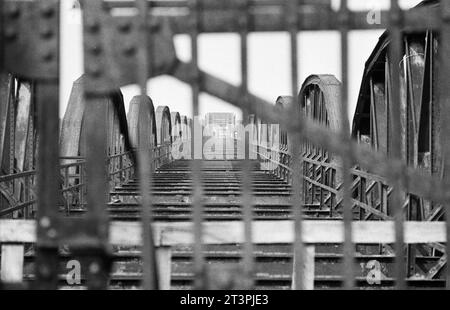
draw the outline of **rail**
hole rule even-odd
[[[36,170],[1,176],[0,177],[0,191],[2,198],[6,200],[5,207],[0,208],[0,217],[4,218],[25,219],[35,218],[36,214],[37,201],[36,188]],[[60,171],[59,181],[60,185],[60,195],[58,204],[58,208],[69,215],[71,210],[75,208],[83,208],[86,203],[86,160],[82,157],[60,157],[61,163],[59,167]],[[108,161],[110,186],[117,186],[133,178],[134,176],[134,165],[132,161],[131,152],[126,152],[109,156]]]
[[[301,156],[303,164],[303,204],[318,204],[325,209],[329,209],[331,218],[334,214],[342,214],[343,192],[344,190],[342,180],[343,167],[337,160],[331,161],[326,153],[316,152],[312,153],[308,150],[304,150]],[[392,221],[393,217],[387,211],[393,189],[392,184],[386,179],[376,174],[366,171],[354,166],[350,171],[352,179],[350,191],[352,198],[352,209],[358,209],[358,219],[362,221],[376,220]],[[292,182],[291,154],[287,147],[281,148],[275,148],[264,145],[253,145],[255,152],[265,170],[288,182]],[[432,214],[424,218],[407,218],[410,220],[434,221],[442,219],[443,211],[441,204],[434,204],[430,201],[423,199],[418,200],[417,196],[410,193],[405,193],[402,207],[407,217],[406,211],[410,203],[417,203],[433,205]]]

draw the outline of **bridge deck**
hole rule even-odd
[[[219,222],[242,221],[242,161],[204,161],[202,170],[204,197],[204,212],[205,220],[212,224]],[[152,209],[155,220],[161,223],[188,222],[192,220],[192,175],[189,161],[175,161],[160,168],[153,176],[152,201]],[[253,190],[253,212],[255,221],[280,221],[280,224],[292,219],[291,187],[288,182],[260,169],[259,164],[255,161],[252,168]],[[256,289],[290,289],[292,282],[293,255],[291,244],[257,244],[254,249]],[[358,288],[393,288],[394,255],[379,245],[355,245],[356,256],[355,265]],[[217,277],[211,277],[211,288],[238,287],[241,276],[243,246],[239,244],[228,244],[224,245],[206,245],[204,253],[210,275],[224,273],[223,283],[217,283]],[[341,244],[319,244],[314,247],[314,284],[316,289],[338,288],[342,283],[343,249]],[[114,251],[110,287],[114,289],[139,288],[142,277],[142,263],[140,247],[132,246],[115,246]],[[111,220],[125,222],[139,222],[141,217],[139,181],[134,179],[113,189],[110,195],[111,199],[108,208]],[[193,261],[193,245],[176,246],[171,249],[171,289],[191,289],[195,280]],[[340,215],[331,216],[329,208],[316,204],[303,204],[304,220],[341,220]],[[378,261],[383,271],[383,280],[376,286],[369,284],[366,278],[370,270],[368,263]],[[25,254],[24,278],[28,281],[33,281],[35,253],[32,247]],[[419,278],[409,280],[410,287],[438,288],[444,285],[442,280]],[[439,261],[440,257],[429,255],[420,255],[416,258],[418,264],[424,266],[424,272]],[[60,271],[64,272],[66,264],[73,256],[67,248],[61,251]],[[77,208],[70,211],[70,217],[78,217],[85,213],[85,208]],[[64,288],[64,279],[61,275],[61,282]]]

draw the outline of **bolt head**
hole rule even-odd
[[[99,66],[97,65],[99,64],[92,64],[89,68],[88,73],[92,76],[90,77],[97,78],[101,75],[101,70]]]
[[[42,219],[41,217],[40,223],[39,223],[42,228],[49,228],[51,224],[51,222],[49,218],[47,217],[43,217]]]
[[[47,234],[49,238],[54,239],[57,237],[57,233],[55,229],[50,229]]]
[[[130,31],[131,29],[131,23],[129,21],[125,21],[121,23],[120,23],[118,27],[118,28],[121,32],[126,33]]]
[[[91,52],[92,54],[97,56],[101,54],[102,50],[101,46],[96,44],[89,47],[90,54]]]
[[[100,267],[98,263],[94,262],[95,263],[91,263],[89,267],[89,271],[93,274],[97,274],[100,270]]]
[[[41,34],[42,37],[47,39],[52,37],[53,35],[53,30],[49,27],[44,27],[44,29],[42,29]]]
[[[5,32],[4,35],[7,40],[12,41],[16,39],[18,35],[15,29],[13,28],[8,28],[4,30],[6,31]]]
[[[42,265],[39,269],[39,271],[41,275],[42,276],[46,278],[48,278],[49,277],[51,273],[50,274],[50,270],[47,265]]]
[[[86,27],[89,32],[94,33],[98,32],[100,28],[100,25],[98,21],[94,19],[90,19],[86,24]]]
[[[131,56],[135,54],[136,53],[136,49],[135,46],[131,45],[129,45],[124,48],[124,54],[127,56]]]
[[[7,14],[9,17],[15,19],[19,17],[20,15],[20,10],[19,6],[15,3],[11,3],[8,9]]]
[[[50,51],[45,51],[42,55],[42,60],[46,62],[50,62],[49,61],[53,60],[53,53]]]
[[[50,18],[54,16],[55,12],[55,10],[53,6],[50,5],[46,5],[41,8],[41,12],[42,16],[46,18]]]

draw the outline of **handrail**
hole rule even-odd
[[[60,164],[61,178],[61,187],[60,191],[63,198],[64,208],[69,215],[73,206],[84,207],[85,203],[85,189],[86,187],[84,170],[87,162],[83,156],[65,156],[60,158],[61,162],[74,161]],[[0,176],[0,183],[10,183],[19,182],[19,185],[24,188],[26,195],[20,194],[20,189],[15,189],[13,184],[4,187],[12,189],[11,197],[18,195],[19,199],[15,199],[13,204],[8,198],[9,207],[0,210],[0,217],[11,216],[19,210],[26,214],[33,213],[36,202],[35,195],[32,189],[35,183],[36,171],[32,170],[3,176]],[[111,189],[121,185],[134,177],[135,164],[134,160],[135,148],[134,150],[111,155],[107,158],[106,164],[110,167],[108,175]],[[172,143],[166,143],[164,144],[152,147],[153,156],[152,159],[152,169],[157,170],[163,165],[168,163],[172,160],[171,153]]]
[[[327,158],[321,158],[321,154],[315,155],[303,150],[302,155],[302,159],[304,167],[303,171],[304,195],[305,203],[312,204],[318,203],[324,208],[330,208],[330,215],[337,211],[341,206],[343,189],[339,180],[339,174],[342,169],[337,160],[331,160]],[[389,220],[392,218],[386,213],[389,198],[392,192],[392,187],[384,177],[353,167],[350,172],[354,179],[351,191],[353,197],[351,201],[353,206],[363,213],[360,217],[361,220],[368,220],[373,217],[374,219]],[[252,144],[253,149],[258,156],[259,160],[271,164],[271,172],[289,182],[293,171],[289,165],[291,155],[290,151],[282,148],[276,148],[266,145]],[[409,205],[410,197],[415,193],[405,193],[405,200],[404,210]],[[385,209],[380,210],[381,206]]]
[[[34,171],[30,171],[13,174],[8,175],[4,176],[0,176],[0,183],[5,182],[9,182],[15,180],[19,178],[23,178],[27,177],[34,176],[36,172],[33,170]]]
[[[26,214],[33,216],[36,203],[36,196],[33,190],[35,184],[36,170],[32,170],[3,176],[0,176],[0,183],[8,183],[3,188],[8,190],[10,198],[16,197],[13,202],[8,198],[8,207],[0,210],[0,217],[6,217],[20,218],[23,216],[27,218]],[[85,159],[80,156],[68,156],[64,157],[60,157],[60,161],[76,161],[69,163],[64,163],[60,165],[61,177],[61,185],[60,192],[63,198],[65,210],[69,213],[72,205],[84,205],[86,184],[84,178],[85,174],[84,171],[86,163]],[[129,179],[133,178],[134,163],[132,159],[132,151],[112,155],[108,158],[107,163],[111,170],[109,177],[111,182],[111,186],[115,186]],[[17,215],[18,210],[24,214],[22,215]],[[2,196],[7,195],[2,190]]]

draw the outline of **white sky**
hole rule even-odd
[[[256,33],[249,36],[249,76],[251,92],[271,102],[275,101],[278,96],[291,94],[289,36],[285,33]],[[302,32],[299,36],[299,59],[300,87],[305,78],[312,74],[333,74],[339,79],[341,78],[340,57],[340,41],[338,33],[324,31],[322,32]],[[72,9],[74,0],[62,0],[62,56],[61,118],[64,114],[72,84],[83,72],[82,49],[81,15],[79,11]],[[237,86],[240,82],[239,36],[231,34],[210,34],[200,36],[200,68]],[[349,117],[352,118],[358,95],[365,62],[375,46],[382,31],[355,31],[350,34],[349,41],[350,65],[349,69],[350,113]],[[153,99],[155,106],[166,105],[173,111],[177,111],[184,115],[192,116],[191,94],[190,87],[170,77],[164,76],[152,80],[149,84],[149,96]],[[201,113],[230,111],[240,115],[240,111],[228,104],[206,94],[201,94]],[[353,10],[384,8],[389,7],[389,0],[349,0],[349,7]],[[187,62],[190,58],[190,40],[185,34],[175,38],[178,57]],[[137,86],[127,86],[122,89],[127,110],[132,97],[140,93]],[[401,2],[402,7],[407,8],[417,4],[421,0],[405,0]],[[338,8],[339,0],[334,0],[333,5]]]

